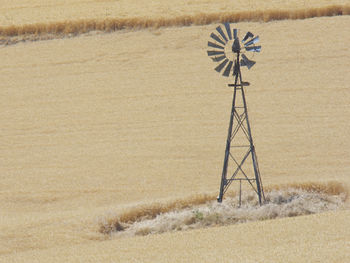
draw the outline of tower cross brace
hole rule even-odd
[[[254,190],[258,196],[260,206],[265,199],[258,163],[257,157],[254,145],[248,116],[247,105],[245,97],[244,87],[249,86],[249,82],[243,82],[240,67],[240,53],[237,51],[237,58],[235,62],[234,70],[233,74],[234,78],[234,84],[229,84],[230,87],[234,87],[232,105],[227,139],[220,188],[220,192],[217,201],[222,202],[224,195],[233,181],[239,181],[240,185],[239,198],[239,205],[241,205],[241,189],[242,181],[247,181]],[[247,144],[238,147],[246,147],[247,150],[243,158],[239,160],[235,157],[231,151],[233,147],[231,145],[240,130],[242,131],[247,141]],[[254,177],[250,177],[243,171],[242,167],[243,165],[249,157],[251,156],[253,165]],[[228,175],[228,166],[230,158],[235,163],[236,168],[232,174]],[[240,93],[243,106],[238,106],[239,95]],[[242,177],[238,178],[239,173],[243,175]]]

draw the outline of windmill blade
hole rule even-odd
[[[246,47],[253,44],[257,43],[259,40],[259,36],[254,37],[252,40],[251,40],[244,44],[245,48]]]
[[[245,60],[241,59],[240,64],[241,67],[246,66],[248,65],[246,63]]]
[[[233,29],[233,34],[235,40],[237,38],[238,30],[237,29]]]
[[[250,32],[248,31],[244,37],[242,41],[242,44],[244,42],[249,38],[251,38],[255,36]]]
[[[218,36],[213,33],[209,36],[218,42],[224,45],[225,45],[225,42],[221,40]]]
[[[207,51],[208,56],[209,56],[224,55],[224,51]]]
[[[222,70],[229,60],[227,59],[226,59],[214,69],[218,72],[220,72]]]
[[[242,56],[242,60],[240,61],[240,65],[243,66],[247,66],[248,70],[249,69],[257,62],[248,59],[243,53]]]
[[[214,62],[218,62],[226,58],[226,57],[227,56],[223,55],[221,56],[220,56],[212,58],[212,59]]]
[[[227,34],[230,40],[232,40],[232,36],[231,32],[230,25],[229,23],[225,23],[225,29],[226,27]]]
[[[252,46],[244,48],[246,49],[246,51],[260,52],[261,50],[261,46]]]
[[[225,70],[223,74],[223,76],[224,76],[228,77],[230,74],[230,73],[233,63],[234,62],[230,61]]]
[[[223,49],[224,51],[224,47],[216,44],[209,41],[208,44],[208,46],[220,49]]]
[[[222,30],[221,26],[218,26],[216,29],[223,38],[225,40],[225,44],[226,44],[228,40],[225,35],[223,31]]]

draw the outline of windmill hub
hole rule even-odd
[[[237,38],[235,38],[232,44],[232,52],[237,53],[239,53],[241,48],[240,47],[239,39]]]
[[[218,202],[222,202],[223,196],[233,181],[239,182],[240,187],[239,196],[241,201],[241,194],[242,182],[247,181],[257,194],[260,204],[265,200],[263,188],[255,149],[250,126],[246,101],[245,96],[244,87],[249,86],[249,82],[242,81],[241,67],[251,68],[257,63],[247,57],[248,53],[253,54],[261,51],[261,46],[254,45],[259,41],[259,36],[254,36],[251,32],[247,32],[240,42],[238,29],[231,29],[230,23],[226,23],[222,26],[218,26],[215,31],[210,35],[211,39],[208,43],[209,50],[207,52],[209,57],[218,64],[215,69],[219,73],[226,77],[233,76],[234,83],[228,85],[234,88],[231,115],[226,144],[225,155],[220,187]],[[246,171],[244,166],[249,158],[251,156],[253,176]],[[243,140],[238,138],[240,131],[243,136]],[[243,150],[243,155],[238,154],[239,150]],[[230,169],[233,165],[234,169]]]

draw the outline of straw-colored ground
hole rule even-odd
[[[226,85],[228,81],[212,70],[215,66],[206,55],[206,41],[216,25],[116,31],[110,34],[88,35],[74,38],[22,43],[0,48],[0,262],[350,262],[350,210],[299,217],[132,238],[108,238],[98,232],[98,219],[141,203],[164,202],[201,193],[216,193],[219,186],[232,93]],[[350,183],[350,141],[348,134],[350,127],[350,73],[349,33],[350,15],[264,23],[240,23],[236,26],[243,31],[249,30],[261,36],[262,52],[253,58],[258,62],[251,71],[243,70],[243,78],[253,83],[246,91],[252,128],[264,184],[338,181],[348,187]],[[169,1],[134,7],[139,1],[76,1],[77,6],[59,5],[54,1],[2,1],[0,9],[1,25],[51,21],[63,20],[80,13],[82,18],[97,16],[103,16],[107,6],[114,16],[145,15],[152,15],[151,8],[155,6],[154,16],[161,14],[164,6],[171,6]],[[216,11],[225,10],[226,4],[209,1],[192,1],[198,10],[209,7]],[[302,1],[271,4],[273,8],[301,7]],[[174,13],[195,12],[184,1],[175,7]],[[250,2],[256,8],[263,4],[254,1],[246,1],[241,5],[244,10]],[[119,14],[113,6],[117,3],[124,8]],[[315,7],[329,1],[310,1]]]

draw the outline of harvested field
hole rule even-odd
[[[145,28],[126,28],[105,34],[94,32],[49,40],[20,42],[15,45],[0,45],[0,212],[0,262],[257,262],[350,262],[350,215],[348,194],[350,183],[350,141],[348,137],[350,112],[350,61],[348,28],[350,16],[344,15],[292,20],[280,20],[236,23],[237,28],[260,35],[263,52],[253,57],[257,63],[250,71],[242,70],[243,78],[252,84],[246,91],[249,115],[263,182],[267,193],[273,193],[272,200],[294,209],[298,203],[306,214],[289,217],[288,213],[263,213],[261,217],[253,213],[269,207],[250,207],[237,217],[237,210],[226,216],[233,220],[227,223],[206,215],[207,207],[211,207],[215,215],[221,208],[212,202],[218,193],[232,97],[228,82],[213,70],[215,66],[206,54],[208,37],[217,24],[195,23],[188,26],[176,25]],[[265,12],[269,10],[300,10],[304,8],[303,1],[273,2],[242,1],[237,9],[232,10],[233,1],[181,1],[171,10],[167,8],[172,2],[165,0],[142,6],[138,0],[121,1],[65,1],[60,4],[56,1],[1,1],[0,14],[1,28],[69,21],[141,18],[140,14],[154,21],[163,15],[172,19],[176,17],[197,17],[199,13],[218,14],[229,12],[248,12]],[[180,210],[194,222],[184,231],[159,231],[172,225],[161,220]],[[304,9],[346,5],[346,1],[307,1]],[[233,184],[227,196],[227,203],[234,207],[238,186]],[[144,216],[150,224],[160,223],[149,232],[141,223]],[[135,232],[117,231],[117,222]],[[247,214],[263,219],[254,222]],[[111,16],[103,16],[110,5]],[[250,186],[243,185],[244,193]],[[239,224],[230,224],[238,218]],[[140,224],[137,232],[135,223]]]

